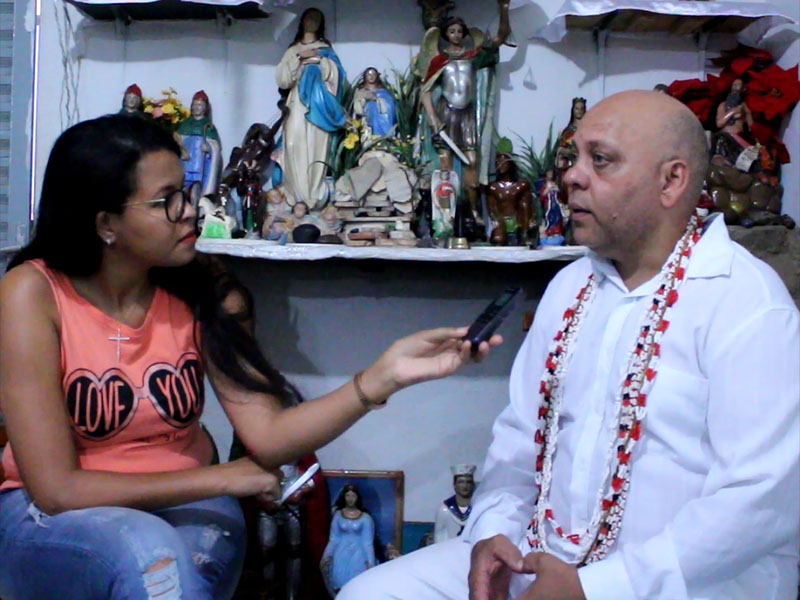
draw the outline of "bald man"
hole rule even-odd
[[[631,91],[609,97],[588,111],[575,134],[577,158],[564,177],[577,242],[591,248],[589,255],[562,269],[550,283],[537,309],[534,325],[515,359],[510,378],[510,404],[498,417],[471,515],[460,538],[428,547],[364,573],[345,587],[336,600],[506,600],[795,600],[797,592],[800,534],[800,315],[779,278],[768,266],[731,241],[721,217],[699,220],[694,212],[708,163],[703,127],[683,104],[659,92]]]

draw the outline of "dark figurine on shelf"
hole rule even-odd
[[[452,9],[455,8],[455,3],[451,0],[416,0],[422,11],[422,19],[424,28],[427,30],[433,27],[441,27],[450,15],[449,14]]]
[[[219,135],[210,118],[210,107],[208,97],[202,89],[194,94],[190,108],[190,116],[178,125],[177,132],[183,147],[181,161],[184,167],[185,179],[185,185],[193,191],[193,199],[208,195],[217,191],[220,176],[221,164],[221,148]]]
[[[586,99],[581,97],[575,97],[572,101],[570,121],[566,127],[560,133],[556,146],[555,166],[556,170],[556,181],[560,182],[562,174],[571,166],[576,152],[573,138],[580,122],[585,114],[587,109],[586,104]]]
[[[460,17],[450,17],[439,27],[432,27],[426,32],[415,70],[423,80],[420,97],[441,170],[453,171],[455,156],[462,164],[462,185],[472,213],[468,218],[482,223],[483,217],[479,202],[479,184],[488,184],[489,161],[494,159],[490,149],[493,125],[493,68],[499,60],[499,47],[505,43],[510,33],[508,13],[509,0],[497,0],[500,18],[497,33],[491,39],[475,28],[469,29]]]
[[[528,244],[530,231],[536,236],[535,212],[533,206],[533,197],[530,182],[518,180],[517,167],[513,160],[511,141],[503,137],[497,144],[496,165],[496,180],[490,183],[486,189],[487,208],[491,221],[490,242],[495,245],[519,246]]]
[[[545,181],[538,193],[542,208],[542,222],[540,226],[540,245],[553,245],[557,246],[564,245],[569,215],[569,209],[560,186],[555,179],[555,170],[551,168],[546,171]]]
[[[123,97],[121,109],[119,110],[118,114],[134,116],[144,116],[143,107],[142,92],[138,85],[134,83],[129,86],[125,91]]]

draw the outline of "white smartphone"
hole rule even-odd
[[[282,496],[278,503],[280,505],[284,503],[289,497],[309,481],[319,469],[320,467],[319,463],[314,463],[300,476],[282,492]]]

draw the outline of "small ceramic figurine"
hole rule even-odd
[[[134,83],[129,86],[124,92],[121,109],[120,109],[118,114],[134,116],[144,116],[143,108],[142,93],[138,85]]]
[[[193,96],[190,109],[191,115],[178,126],[177,133],[186,152],[182,158],[185,175],[185,185],[190,188],[196,183],[199,188],[199,195],[204,196],[216,192],[219,181],[221,166],[221,149],[219,136],[209,117],[210,109],[208,98],[204,91],[200,90]]]
[[[579,124],[586,112],[586,99],[581,97],[575,97],[572,101],[570,121],[560,134],[556,144],[557,148],[555,157],[556,177],[557,182],[561,180],[561,174],[568,169],[571,165],[576,152],[573,138]]]
[[[569,210],[560,188],[555,179],[554,168],[546,171],[545,181],[539,193],[542,209],[542,222],[540,226],[540,245],[563,245],[565,241],[565,232],[569,217]]]
[[[465,523],[469,516],[471,511],[470,501],[475,489],[474,474],[477,465],[469,464],[458,464],[451,467],[453,478],[453,487],[455,494],[443,501],[437,510],[434,529],[434,542],[438,543],[456,537],[461,534]]]
[[[459,179],[457,173],[453,171],[443,169],[434,171],[431,180],[433,235],[434,239],[445,239],[453,235],[454,222],[459,192]]]
[[[353,113],[356,118],[364,118],[372,135],[381,136],[388,136],[393,134],[396,121],[396,105],[394,97],[385,87],[377,70],[373,67],[369,67],[364,72],[354,94],[353,103]]]
[[[328,590],[332,597],[352,578],[375,565],[374,540],[375,532],[374,521],[363,505],[358,488],[355,484],[346,484],[338,495],[331,525],[329,541],[324,551],[320,566]]]
[[[198,226],[201,230],[200,237],[230,239],[237,226],[237,221],[233,216],[226,214],[224,207],[213,202],[208,198],[204,196],[198,200],[197,216]]]
[[[744,101],[745,87],[742,79],[737,79],[732,82],[731,88],[724,102],[720,103],[717,108],[715,121],[719,130],[712,138],[712,154],[719,155],[732,165],[745,172],[749,171],[752,164],[758,157],[758,151],[754,145],[742,136],[748,134],[753,124],[752,112]]]
[[[492,222],[490,240],[492,244],[513,246],[524,245],[528,242],[528,232],[535,229],[535,221],[532,203],[533,198],[530,183],[526,181],[519,181],[517,175],[517,167],[513,160],[511,141],[502,137],[497,143],[496,166],[496,180],[487,186],[487,209]]]
[[[462,181],[473,214],[478,221],[483,221],[479,203],[478,185],[488,183],[488,162],[492,158],[488,148],[492,138],[494,96],[493,67],[499,60],[499,46],[505,43],[510,33],[508,14],[509,0],[497,0],[500,19],[496,35],[488,39],[479,29],[469,29],[463,19],[456,17],[447,18],[440,27],[431,27],[425,34],[416,69],[423,82],[420,97],[439,157],[441,170],[453,170],[453,154],[463,163]]]
[[[291,205],[296,201],[306,202],[312,211],[320,210],[328,199],[328,190],[325,179],[331,136],[346,124],[346,115],[341,103],[345,71],[325,34],[324,14],[318,9],[310,7],[302,14],[294,41],[285,52],[276,69],[277,84],[287,96],[286,103],[289,113],[283,125],[283,146],[278,158],[282,171],[282,179]]]

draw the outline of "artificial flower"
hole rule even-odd
[[[752,75],[747,85],[748,92],[747,103],[752,112],[762,112],[765,119],[769,121],[776,117],[784,117],[792,107],[800,98],[800,81],[798,81],[798,68],[796,64],[792,69],[784,70],[775,63]]]
[[[352,150],[360,139],[358,133],[350,131],[347,135],[343,143],[344,147],[349,150]]]
[[[710,61],[714,66],[720,67],[724,70],[729,70],[740,76],[749,70],[758,71],[774,62],[772,54],[766,50],[739,44],[735,49],[722,52],[720,57],[715,58]]]

